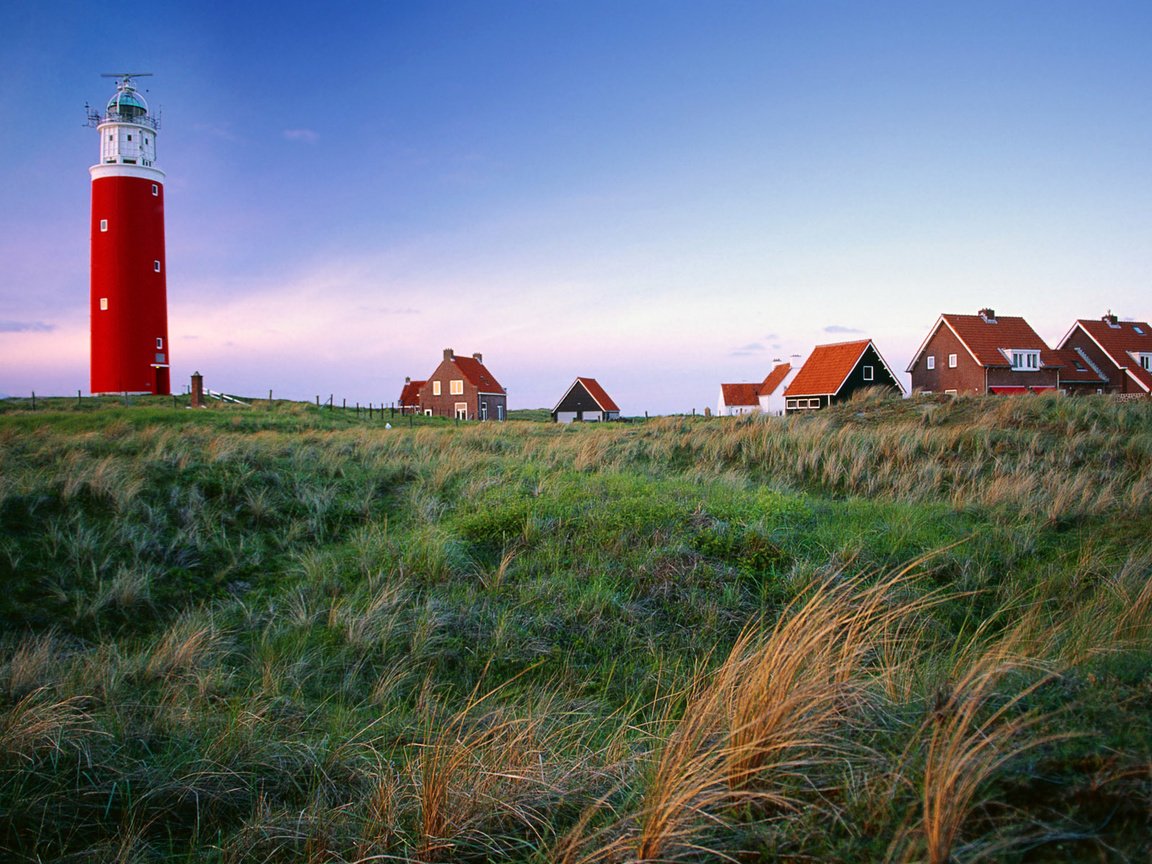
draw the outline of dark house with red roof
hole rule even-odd
[[[401,414],[417,414],[422,413],[419,396],[420,388],[424,386],[425,381],[417,381],[406,376],[404,387],[399,397],[398,404]]]
[[[823,408],[848,399],[859,390],[878,387],[892,390],[902,395],[903,387],[870,339],[817,346],[784,392],[786,414]]]
[[[553,421],[560,423],[583,422],[599,422],[619,419],[621,410],[596,380],[588,377],[577,377],[573,383],[551,412]]]
[[[507,398],[506,391],[484,365],[481,354],[477,353],[469,357],[456,356],[452,348],[443,351],[443,360],[425,383],[419,388],[418,403],[424,414],[431,416],[451,417],[467,420],[504,420],[507,412]]]
[[[1072,353],[1090,367],[1103,381],[1093,392],[1148,396],[1152,391],[1152,329],[1147,322],[1120,321],[1117,316],[1110,313],[1097,320],[1078,320],[1060,343],[1061,350]]]
[[[1056,390],[1060,383],[1060,371],[1064,364],[1059,354],[1048,346],[1022,317],[998,316],[990,309],[981,309],[977,315],[942,314],[916,353],[908,368],[913,392],[961,394],[1012,394]]]

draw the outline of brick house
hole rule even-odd
[[[929,332],[906,371],[911,374],[912,392],[962,394],[1008,394],[1054,390],[1059,387],[1061,359],[1057,352],[1047,346],[1023,317],[997,316],[992,309],[981,309],[977,315],[942,314]]]
[[[1077,320],[1069,332],[1060,342],[1060,350],[1073,352],[1105,380],[1096,392],[1146,396],[1152,393],[1152,329],[1147,322],[1119,321],[1116,315],[1110,313],[1097,320]]]
[[[481,354],[477,353],[469,357],[456,356],[452,348],[444,349],[442,362],[419,389],[418,404],[425,415],[471,420],[505,420],[507,408],[506,391],[484,365]]]
[[[889,389],[902,395],[903,387],[870,339],[817,346],[784,392],[786,414],[819,409],[848,399],[858,390],[877,387]]]
[[[577,377],[551,412],[553,421],[558,423],[585,422],[596,422],[620,419],[620,409],[595,378]]]

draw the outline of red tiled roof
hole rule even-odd
[[[409,380],[404,386],[400,395],[398,404],[403,407],[414,406],[419,405],[419,389],[425,385],[426,381]]]
[[[453,356],[452,360],[465,378],[482,393],[499,394],[505,393],[504,389],[484,365],[473,357]]]
[[[619,408],[594,378],[582,377],[577,377],[577,379],[597,403],[602,410],[608,412],[620,412]]]
[[[1127,367],[1128,373],[1147,391],[1152,391],[1152,372],[1143,368],[1137,356],[1144,353],[1152,353],[1152,330],[1147,322],[1125,321],[1117,321],[1114,326],[1103,320],[1079,320],[1075,322],[1093,339],[1118,367]]]
[[[1054,353],[1058,356],[1062,365],[1059,376],[1061,382],[1074,383],[1094,384],[1098,385],[1106,383],[1105,379],[1100,375],[1072,348],[1056,349]]]
[[[998,316],[988,319],[978,315],[943,314],[941,318],[953,331],[971,353],[980,366],[1011,368],[1011,357],[1004,354],[1015,349],[1040,350],[1041,367],[1055,367],[1063,364],[1054,350],[1050,348],[1022,317],[1012,316]]]
[[[721,387],[723,403],[727,406],[757,406],[760,385],[753,383],[722,383]]]
[[[782,363],[775,366],[759,387],[758,396],[768,396],[774,393],[776,389],[786,377],[793,367],[788,363]]]
[[[829,395],[837,393],[870,344],[871,340],[855,341],[816,346],[807,360],[785,391],[785,396],[810,395]]]

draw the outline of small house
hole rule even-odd
[[[398,406],[401,414],[417,414],[422,413],[420,404],[419,395],[420,390],[426,382],[414,380],[406,376],[404,386],[401,392],[398,402]]]
[[[1077,320],[1071,329],[1060,342],[1060,349],[1074,352],[1087,365],[1100,375],[1105,382],[1098,391],[1126,395],[1152,395],[1152,329],[1146,321],[1120,321],[1116,315],[1109,313],[1098,320]]]
[[[722,383],[720,387],[717,409],[717,416],[740,416],[759,412],[759,385],[755,383]]]
[[[620,419],[620,409],[598,382],[593,378],[578,376],[560,400],[552,410],[551,414],[554,422],[565,424],[573,422],[599,422]]]
[[[457,356],[450,347],[443,351],[442,362],[418,390],[419,407],[425,415],[454,418],[464,420],[505,420],[507,408],[507,392],[485,366],[481,354],[476,353],[469,357]]]
[[[884,388],[903,395],[902,385],[870,339],[817,346],[784,392],[786,414],[820,409],[849,399],[855,392],[867,388]]]
[[[932,327],[906,371],[910,374],[913,393],[994,394],[1005,395],[1056,390],[1059,385],[1061,357],[1043,341],[1023,318],[1015,316],[997,316],[993,310],[986,308],[973,315],[942,314]]]

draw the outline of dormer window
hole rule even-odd
[[[1013,349],[1011,352],[1011,366],[1014,371],[1038,371],[1040,364],[1040,354],[1039,350],[1033,350]]]
[[[1141,353],[1139,356],[1139,361],[1142,368],[1148,371],[1152,371],[1152,353]]]

